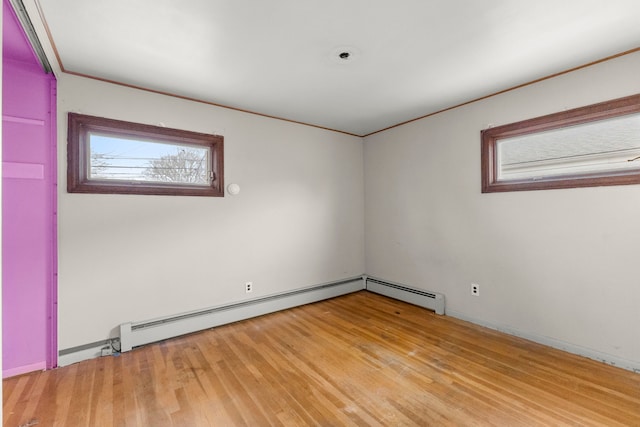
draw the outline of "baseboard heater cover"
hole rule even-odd
[[[367,290],[376,293],[426,308],[435,311],[436,314],[445,315],[445,298],[443,294],[421,290],[393,282],[372,277],[365,276],[365,285]]]
[[[120,337],[121,351],[126,352],[131,350],[135,347],[163,340],[262,315],[363,290],[365,285],[362,275],[352,278],[250,300],[223,306],[210,308],[163,318],[140,322],[128,322],[120,325]]]

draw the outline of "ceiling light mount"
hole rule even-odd
[[[342,64],[349,63],[359,58],[360,54],[359,50],[357,48],[350,46],[338,46],[331,51],[330,59],[334,62]]]

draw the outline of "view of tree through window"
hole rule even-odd
[[[106,136],[90,134],[90,158],[89,179],[98,179],[133,181],[143,181],[207,185],[210,176],[209,165],[210,150],[206,147],[194,147],[118,138]]]
[[[167,195],[223,196],[223,136],[207,134],[70,113],[68,133],[68,173],[67,190],[73,193],[99,193]]]

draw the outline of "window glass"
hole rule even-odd
[[[91,133],[89,137],[90,157],[89,180],[116,180],[150,182],[202,185],[208,185],[210,174],[210,148],[181,144],[160,143],[149,141],[119,138]]]
[[[640,169],[640,113],[595,122],[515,137],[499,139],[497,143],[498,173],[497,180],[528,179],[535,179],[547,176],[557,176],[595,172],[610,172],[628,169]]]

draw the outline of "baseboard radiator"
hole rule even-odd
[[[367,290],[376,293],[426,308],[435,311],[436,314],[445,315],[445,299],[443,294],[425,291],[413,288],[400,284],[372,277],[365,276],[365,285]]]
[[[120,343],[122,352],[130,351],[135,347],[202,330],[266,314],[363,290],[365,286],[363,275],[347,279],[246,301],[223,306],[210,308],[142,322],[128,322],[120,325]]]

